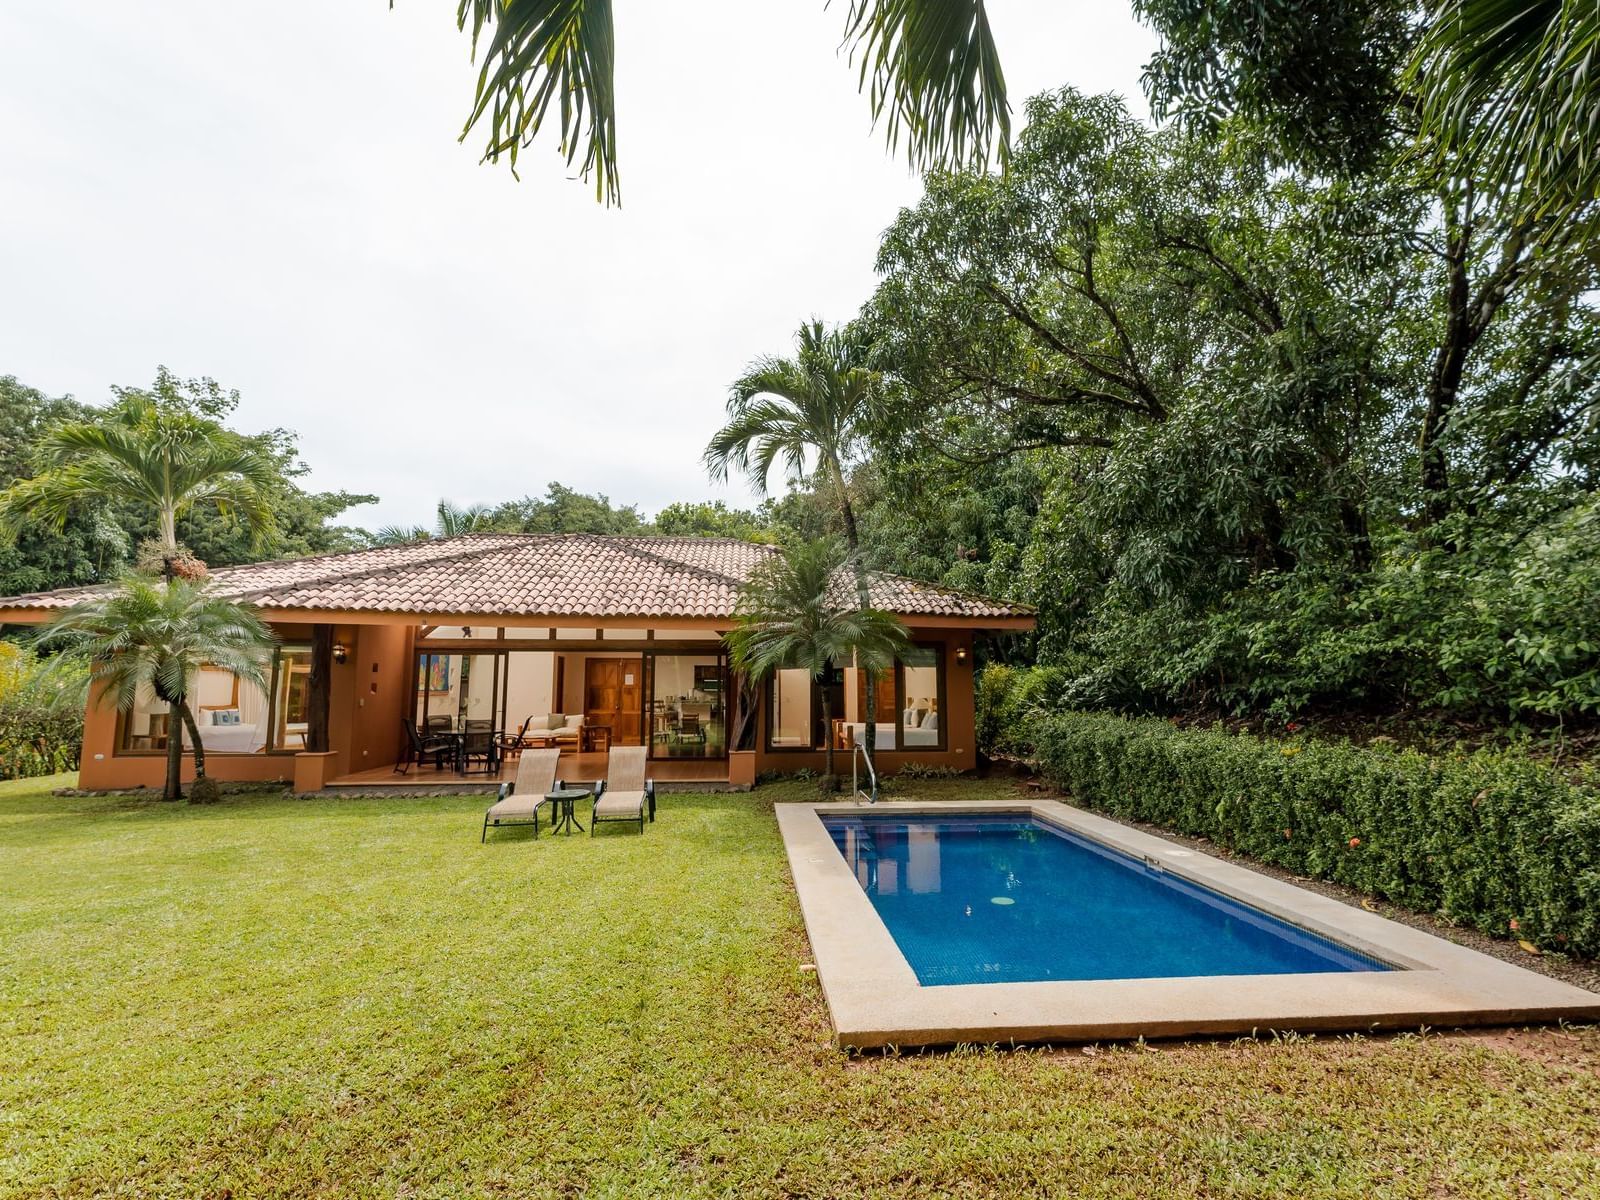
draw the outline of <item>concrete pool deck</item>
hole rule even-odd
[[[775,809],[838,1045],[857,1048],[1015,1042],[1084,1041],[1233,1034],[1279,1030],[1386,1030],[1433,1026],[1501,1025],[1600,1018],[1600,996],[1471,950],[1394,921],[1052,800],[929,802],[781,803]],[[922,986],[821,821],[821,815],[865,813],[943,816],[966,814],[1023,816],[1080,834],[1399,967],[1393,971]]]

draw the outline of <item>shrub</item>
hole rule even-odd
[[[1063,708],[1065,694],[1074,673],[1070,667],[1057,665],[1022,668],[992,662],[980,672],[976,686],[977,746],[984,753],[1025,755],[1031,752],[1031,731],[1038,717]]]
[[[1161,720],[1069,712],[1033,721],[1036,760],[1043,775],[1083,805],[1119,817],[1154,823],[1301,874],[1333,881],[1494,934],[1589,956],[1600,955],[1600,780],[1592,771],[1574,779],[1513,749],[1439,757],[1342,743],[1277,742],[1214,730],[1180,730]]]
[[[79,766],[88,676],[81,667],[59,667],[10,642],[0,642],[0,779],[32,777],[74,770]]]

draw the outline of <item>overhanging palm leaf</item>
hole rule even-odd
[[[485,160],[496,161],[504,154],[514,171],[518,155],[538,135],[553,106],[559,106],[560,148],[569,165],[579,161],[582,178],[594,180],[598,200],[619,204],[614,78],[615,42],[611,0],[458,0],[458,26],[471,26],[475,58],[481,43],[485,45],[473,107],[462,133],[463,140],[482,121],[488,126]],[[920,167],[985,161],[992,141],[1005,156],[1010,124],[1004,77],[983,0],[851,0],[844,40],[860,63],[860,86],[869,92],[874,119],[883,123],[892,146],[905,140],[913,163]]]
[[[490,31],[473,108],[462,133],[463,139],[487,114],[490,134],[485,159],[495,162],[504,153],[514,171],[518,152],[538,135],[553,103],[559,99],[561,149],[569,166],[584,149],[580,172],[585,179],[594,176],[597,198],[608,204],[621,202],[617,169],[614,81],[614,37],[611,0],[459,0],[458,23],[463,29],[471,20],[474,55],[486,29]]]
[[[1421,87],[1424,125],[1446,151],[1464,155],[1488,180],[1517,191],[1529,215],[1559,223],[1577,222],[1591,232],[1600,220],[1600,2],[1593,0],[1444,0],[1433,14],[1410,69],[1410,80]]]
[[[920,169],[986,162],[991,142],[997,142],[1002,162],[1008,153],[1010,114],[1003,71],[982,0],[852,0],[845,39],[860,56],[860,86],[868,88],[874,120],[883,121],[891,147],[905,138],[911,162]]]

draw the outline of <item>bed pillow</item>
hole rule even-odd
[[[215,726],[226,726],[239,725],[241,721],[241,713],[235,709],[213,710],[211,724]]]

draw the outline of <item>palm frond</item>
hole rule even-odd
[[[859,57],[859,86],[868,90],[874,121],[882,121],[892,148],[905,140],[911,164],[922,170],[987,163],[992,143],[1003,163],[1009,155],[1010,111],[1002,68],[983,0],[851,0],[845,36],[853,62]]]
[[[762,356],[752,361],[730,388],[727,404],[728,421],[712,436],[702,459],[711,478],[724,481],[734,469],[746,475],[757,492],[767,491],[772,468],[781,462],[790,483],[805,478],[810,457],[839,482],[872,417],[879,377],[864,366],[865,350],[848,330],[831,329],[816,319],[798,329],[793,357]]]
[[[463,30],[471,22],[474,57],[486,32],[488,37],[472,110],[461,135],[464,140],[481,121],[487,118],[489,134],[484,160],[496,161],[505,154],[514,172],[519,151],[537,136],[554,104],[559,101],[560,147],[569,166],[582,154],[580,172],[584,179],[594,176],[597,198],[608,205],[620,202],[620,182],[617,169],[614,76],[615,48],[611,0],[459,0],[458,23]]]
[[[132,707],[141,689],[149,687],[164,699],[185,697],[199,668],[209,664],[232,672],[241,679],[264,689],[267,685],[267,666],[276,638],[251,608],[210,594],[205,586],[180,579],[164,584],[133,574],[115,588],[70,607],[34,635],[39,647],[88,664],[92,678],[123,711]]]
[[[889,665],[908,643],[904,626],[894,615],[856,604],[854,588],[848,583],[854,564],[835,539],[797,542],[756,567],[741,590],[734,629],[729,634],[730,653],[737,670],[759,680],[780,669],[804,669],[815,675],[832,663],[854,662],[862,667],[879,668]]]
[[[1600,220],[1600,5],[1593,0],[1443,0],[1431,17],[1407,76],[1421,90],[1423,126],[1447,155],[1460,155],[1479,176],[1516,194],[1523,210],[1536,219],[1569,225],[1573,221],[1592,231]]]

